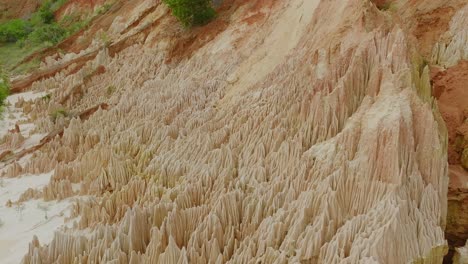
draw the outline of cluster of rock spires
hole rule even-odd
[[[468,57],[468,7],[461,1],[397,1],[384,5],[362,0],[227,1],[221,6],[217,20],[190,33],[183,31],[162,3],[152,0],[125,1],[103,18],[113,22],[100,29],[92,43],[80,53],[49,57],[38,72],[15,80],[12,85],[50,94],[50,100],[19,101],[16,106],[27,112],[36,126],[34,132],[45,135],[38,145],[25,149],[21,132],[4,135],[2,147],[12,152],[3,159],[5,178],[54,171],[49,184],[42,189],[30,189],[20,197],[19,202],[31,199],[59,200],[74,197],[72,216],[73,228],[58,227],[51,242],[45,244],[33,237],[22,263],[440,263],[449,249],[444,233],[447,224],[448,152],[447,129],[432,94],[430,68],[418,51],[418,43],[405,21],[418,12],[434,10],[443,5],[457,7],[447,32],[435,43],[430,62],[447,68]],[[468,248],[456,249],[456,262],[467,263]],[[77,40],[86,38],[86,31]]]

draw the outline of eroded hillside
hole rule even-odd
[[[468,53],[468,5],[462,0],[367,1],[307,0],[264,1],[225,0],[218,8],[218,17],[206,26],[184,29],[159,0],[136,0],[132,1],[70,1],[57,12],[56,17],[99,10],[85,27],[55,46],[29,56],[22,61],[41,60],[41,66],[28,75],[12,76],[11,95],[1,123],[0,170],[4,191],[1,196],[0,258],[10,263],[95,263],[441,263],[449,250],[458,263],[466,263],[468,248],[462,248],[467,239],[467,173],[464,166],[468,151],[464,141],[468,104],[465,95]]]

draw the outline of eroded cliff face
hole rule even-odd
[[[188,31],[182,28],[159,1],[138,0],[120,2],[87,28],[59,45],[63,54],[49,55],[35,73],[12,80],[13,92],[35,91],[47,94],[31,100],[17,100],[14,109],[27,113],[27,118],[3,137],[0,153],[3,177],[13,178],[31,174],[53,173],[44,188],[29,189],[9,205],[39,198],[49,201],[72,199],[72,210],[63,227],[57,226],[51,241],[44,242],[34,236],[22,263],[409,263],[441,263],[449,248],[444,232],[451,219],[447,218],[448,164],[446,159],[453,142],[447,139],[454,129],[444,123],[443,93],[432,98],[431,65],[448,66],[463,64],[467,45],[464,1],[395,1],[386,3],[354,0],[225,1],[219,8],[219,18],[205,26]],[[442,8],[449,10],[446,27],[433,34],[426,33],[415,21]],[[456,258],[463,259],[466,249],[458,249]],[[23,128],[34,123],[34,128],[26,134]]]
[[[447,31],[441,35],[433,50],[431,61],[433,65],[431,72],[431,81],[433,85],[433,93],[437,100],[440,111],[446,123],[448,131],[448,157],[450,182],[448,196],[448,208],[446,236],[452,249],[464,246],[468,238],[468,143],[468,102],[466,98],[468,79],[468,6],[458,8],[451,20]],[[459,263],[466,263],[466,250],[457,250],[458,254],[465,255]],[[451,250],[449,257],[456,252]]]

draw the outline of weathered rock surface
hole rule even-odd
[[[468,263],[468,240],[467,243],[464,247],[457,248],[453,263],[455,264],[459,264]]]
[[[448,195],[448,208],[446,236],[450,246],[450,251],[444,263],[451,263],[451,256],[455,253],[454,263],[464,263],[462,258],[456,259],[460,254],[456,248],[463,246],[468,238],[468,161],[467,157],[468,151],[468,103],[467,96],[468,70],[467,51],[468,5],[455,10],[447,31],[441,35],[439,42],[434,45],[432,61],[435,65],[431,70],[431,82],[433,86],[433,93],[437,100],[439,108],[448,130],[448,156],[450,181]]]
[[[421,42],[401,20],[418,12],[428,12],[448,3],[441,1],[395,1],[392,8],[383,10],[370,1],[357,0],[225,1],[221,6],[216,20],[191,32],[183,31],[164,5],[155,0],[123,2],[105,17],[106,42],[97,37],[80,53],[49,57],[40,69],[44,74],[17,80],[23,88],[51,92],[50,102],[36,100],[29,110],[36,132],[52,136],[22,165],[12,161],[3,172],[10,177],[31,173],[54,172],[49,184],[40,191],[29,190],[21,199],[38,197],[53,201],[76,196],[73,211],[74,227],[57,229],[49,245],[33,239],[22,263],[441,263],[449,248],[443,231],[453,227],[451,218],[447,218],[448,167],[447,158],[453,128],[444,124],[443,100],[438,104],[432,96],[431,71],[421,56]],[[450,28],[451,43],[434,43],[434,61],[455,67],[463,56],[459,33],[462,29],[459,12],[454,12]],[[52,119],[47,115],[60,107],[71,109],[69,114]],[[78,114],[104,103],[109,107],[95,109],[85,118]],[[6,137],[7,145],[20,144],[20,140]],[[70,43],[70,51],[80,45]],[[445,89],[438,98],[450,91]],[[463,259],[461,248],[458,259]]]

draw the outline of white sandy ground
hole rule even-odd
[[[0,137],[3,137],[9,131],[7,130],[13,129],[16,123],[22,121],[27,121],[27,116],[25,116],[21,109],[14,107],[15,103],[21,98],[22,98],[26,101],[34,100],[43,96],[47,94],[46,92],[25,92],[23,93],[15,94],[7,97],[6,102],[7,106],[4,107],[4,111],[1,113],[0,122]],[[27,124],[20,124],[20,131],[24,137],[29,137],[29,133],[34,127],[34,125],[26,123]]]
[[[26,176],[19,178],[0,178],[0,264],[20,263],[34,235],[37,235],[41,243],[48,243],[52,240],[53,234],[52,230],[64,225],[64,219],[69,216],[70,212],[71,199],[60,201],[45,202],[42,200],[31,200],[23,203],[22,210],[17,205],[10,208],[6,206],[8,200],[15,202],[28,188],[39,189],[47,185],[54,171],[44,174]],[[41,134],[31,134],[35,124],[27,123],[28,117],[18,108],[14,107],[15,103],[21,98],[27,101],[36,99],[47,94],[43,92],[26,92],[12,95],[7,98],[7,104],[0,120],[0,137],[4,136],[11,129],[13,129],[16,123],[21,121],[26,122],[19,125],[22,134],[26,139],[20,149],[30,147],[36,144],[45,136]],[[44,210],[39,207],[48,208],[46,219]],[[0,173],[3,169],[4,164],[0,164]],[[27,156],[23,158],[27,161]]]
[[[6,206],[8,200],[16,201],[24,191],[30,188],[40,188],[47,185],[53,172],[45,174],[33,175],[19,178],[5,179],[7,178],[0,179],[0,218],[2,222],[0,224],[0,263],[4,264],[15,263],[19,263],[28,249],[28,244],[36,234],[41,243],[48,243],[52,240],[53,234],[51,231],[63,225],[65,217],[69,217],[70,212],[71,200],[69,199],[61,201],[44,202],[43,200],[31,200],[23,203],[25,209],[19,210],[17,205],[10,208]],[[39,206],[45,206],[48,208],[46,220],[45,216],[45,212]]]

